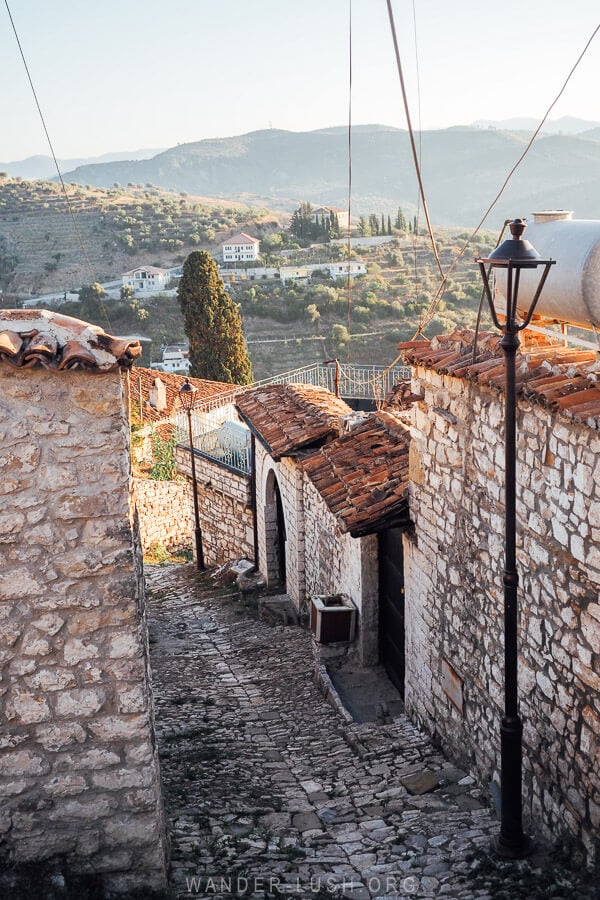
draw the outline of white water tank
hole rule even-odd
[[[533,213],[533,221],[529,220],[524,236],[544,259],[552,258],[557,262],[551,268],[535,312],[549,319],[589,328],[593,326],[600,327],[600,220],[574,220],[571,212],[558,210]],[[518,300],[519,310],[527,310],[543,269],[539,268],[522,272]],[[503,273],[497,272],[496,290],[502,296],[504,291]]]

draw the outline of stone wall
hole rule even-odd
[[[217,565],[240,557],[254,558],[253,518],[249,477],[237,473],[206,457],[195,454],[195,465],[198,488],[199,515],[202,534],[204,558],[207,565]],[[190,450],[177,446],[175,455],[178,472],[191,479]]]
[[[406,708],[457,756],[476,768],[483,779],[499,780],[499,725],[503,710],[503,458],[503,398],[493,390],[419,368],[413,383],[413,391],[424,398],[414,408],[411,453],[411,517],[415,524],[414,537],[405,536],[406,619]],[[597,432],[521,400],[518,415],[517,511],[520,625],[520,705],[523,722],[525,812],[533,818],[534,828],[555,839],[567,835],[577,840],[591,858],[597,853],[600,813],[600,437]]]
[[[141,544],[145,554],[153,545],[159,545],[172,553],[192,549],[193,521],[193,500],[189,481],[157,481],[141,478],[133,478],[134,499],[137,512]]]
[[[304,476],[304,514],[306,593],[308,598],[317,594],[346,594],[351,598],[358,610],[358,621],[356,638],[358,662],[362,665],[376,665],[379,658],[378,635],[379,613],[378,564],[378,546],[376,534],[356,539],[341,532],[335,518],[310,480]]]
[[[277,513],[274,494],[274,482],[279,486],[285,529],[285,546],[283,550],[285,556],[286,592],[298,609],[305,597],[304,530],[302,487],[303,474],[293,459],[284,457],[276,463],[257,439],[255,446],[257,524],[259,555],[259,568],[270,586],[276,585],[278,580],[278,567],[275,557],[275,544],[277,540]]]
[[[16,369],[0,364],[0,491],[3,495],[0,528],[0,854],[12,861],[33,861],[61,856],[76,870],[99,874],[111,888],[160,887],[165,879],[165,836],[147,665],[147,642],[140,552],[132,527],[133,513],[130,490],[129,431],[120,373],[93,375],[78,371],[54,372],[40,368]]]

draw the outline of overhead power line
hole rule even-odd
[[[424,188],[419,157],[417,150],[407,96],[399,49],[391,0],[387,0],[387,6],[390,25],[402,95],[415,170],[428,231],[436,264],[443,280],[444,274],[431,224]]]
[[[440,286],[414,335],[413,340],[422,332],[432,319],[442,298],[445,282],[452,272],[482,227],[490,213],[504,192],[510,180],[525,158],[552,110],[564,92],[571,78],[584,57],[592,42],[600,30],[600,24],[598,24],[587,41],[584,47],[565,79],[558,93],[548,107],[544,115],[525,148],[509,172],[499,190],[490,204],[476,227],[466,241],[447,271],[445,279]]]
[[[352,78],[353,74],[352,43],[352,0],[349,0],[349,18],[348,39],[349,45],[348,49],[349,57],[348,96],[348,213],[347,236],[347,248],[348,270],[346,287],[347,295],[347,328],[349,333],[351,326],[351,290],[352,292],[350,273],[351,231],[352,165]],[[348,343],[347,354],[347,362],[350,363],[350,346]]]
[[[34,99],[61,186],[82,253],[90,274],[92,283],[96,282],[96,275],[88,254],[83,237],[77,223],[75,215],[58,162],[38,97],[23,49],[9,5],[8,0],[4,1],[11,25]],[[101,305],[110,331],[111,326],[107,311],[103,303]]]

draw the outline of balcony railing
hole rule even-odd
[[[239,423],[235,409],[235,398],[244,391],[269,384],[294,383],[310,384],[323,387],[345,399],[382,401],[398,381],[410,378],[411,367],[399,366],[388,368],[380,366],[345,364],[336,362],[330,364],[316,363],[257,382],[249,386],[240,386],[208,399],[199,399],[192,408],[192,433],[194,450],[239,473],[249,475],[251,466],[249,430]],[[178,444],[189,449],[189,440],[187,414],[181,410],[177,416],[177,428],[176,439]]]

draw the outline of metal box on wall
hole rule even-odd
[[[345,595],[313,596],[311,600],[310,623],[312,632],[319,643],[329,643],[345,641],[352,641],[354,638],[356,622],[356,609],[350,598]]]

